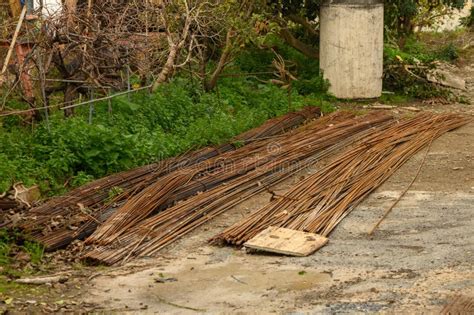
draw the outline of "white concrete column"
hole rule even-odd
[[[339,98],[351,99],[356,98],[371,98],[380,97],[382,90],[383,60],[383,2],[379,0],[328,0],[321,6],[320,19],[320,66],[325,78],[329,80],[330,84],[329,92]]]

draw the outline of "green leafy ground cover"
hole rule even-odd
[[[224,74],[216,90],[205,93],[197,79],[181,74],[152,94],[144,91],[114,98],[111,103],[113,111],[109,114],[107,101],[95,103],[92,124],[88,123],[89,105],[78,109],[74,117],[65,119],[61,110],[52,110],[49,121],[43,120],[32,125],[23,123],[20,117],[12,116],[0,118],[0,193],[9,189],[14,182],[22,182],[27,186],[38,184],[44,196],[59,194],[92,180],[106,175],[149,163],[207,145],[219,144],[244,131],[259,125],[269,118],[306,106],[322,106],[324,111],[332,111],[335,99],[327,95],[328,83],[320,76],[318,60],[309,59],[276,39],[269,42],[287,62],[288,70],[299,79],[292,82],[291,101],[287,90],[266,82],[273,77],[271,64],[276,55],[268,50],[251,47],[241,52]],[[428,45],[429,40],[409,37],[402,48],[387,39],[384,50],[385,64],[384,89],[396,93],[383,96],[381,101],[399,103],[414,99],[445,95],[446,92],[412,76],[391,67],[406,64],[428,63],[440,59],[452,61],[458,57],[458,46],[445,41],[442,45]],[[9,108],[26,108],[25,104],[12,97],[7,104]],[[261,73],[260,75],[238,75],[244,74]]]
[[[60,111],[53,112],[50,116],[49,123],[44,120],[32,127],[23,125],[17,117],[4,118],[0,123],[0,191],[5,191],[15,182],[21,181],[26,185],[39,184],[43,193],[56,194],[96,178],[179,154],[192,149],[225,141],[238,134],[262,123],[267,119],[307,105],[319,106],[326,103],[320,96],[309,94],[303,95],[295,91],[292,96],[291,108],[289,108],[287,92],[273,85],[260,83],[252,80],[230,78],[221,80],[218,90],[211,93],[206,93],[186,79],[176,77],[171,83],[162,86],[156,93],[141,92],[131,95],[130,100],[125,96],[112,99],[112,114],[107,112],[108,103],[95,103],[92,124],[88,122],[89,107],[81,108],[74,117],[65,119]]]

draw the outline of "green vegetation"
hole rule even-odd
[[[22,250],[24,250],[30,257],[30,262],[34,264],[40,264],[43,257],[44,251],[44,247],[40,244],[36,242],[26,241],[25,241],[23,247],[22,245]]]
[[[392,35],[402,38],[412,35],[417,27],[432,27],[436,25],[440,17],[447,16],[449,9],[459,9],[464,8],[465,0],[428,0],[424,1],[412,0],[388,0],[384,2],[384,21],[388,36]]]
[[[2,228],[0,231],[0,297],[6,297],[2,294],[7,294],[7,299],[11,294],[36,293],[40,293],[39,289],[30,286],[18,284],[10,280],[37,273],[42,262],[44,249],[40,244],[31,241],[24,235],[17,231],[13,230],[9,230]]]
[[[407,99],[412,98],[427,98],[437,96],[439,91],[424,79],[423,73],[427,71],[424,67],[431,61],[432,56],[427,54],[422,50],[420,52],[419,47],[409,47],[412,49],[402,50],[396,46],[390,45],[385,45],[384,50],[384,89],[405,96]],[[403,98],[398,97],[401,101]]]
[[[393,93],[389,92],[391,93],[384,93],[379,99],[381,103],[388,104],[395,104],[393,105],[402,104],[411,101],[412,99],[413,98],[408,95],[400,93]]]
[[[456,60],[459,56],[458,48],[451,42],[430,46],[423,40],[414,36],[411,36],[406,39],[405,45],[402,50],[397,51],[402,55],[403,58],[408,60],[412,62],[417,60],[426,63],[432,62],[437,60],[441,60],[449,62]],[[440,36],[435,33],[431,33],[431,37]],[[427,40],[430,33],[424,35]]]
[[[462,19],[462,24],[467,27],[474,28],[474,7],[471,7],[470,14],[466,17]]]
[[[9,258],[10,248],[9,244],[2,242],[0,244],[0,265],[4,265],[8,264],[10,259]]]
[[[312,89],[303,82],[294,89],[291,96],[291,108],[289,108],[287,91],[271,84],[266,84],[252,78],[222,78],[215,92],[205,92],[190,79],[176,77],[170,83],[163,85],[154,93],[138,92],[127,97],[117,97],[112,100],[113,113],[107,113],[108,103],[95,103],[92,125],[88,123],[89,107],[80,108],[74,117],[65,119],[60,111],[51,112],[48,122],[44,119],[32,128],[23,125],[17,117],[7,117],[0,122],[0,191],[6,191],[13,182],[22,181],[26,185],[39,184],[43,193],[56,194],[85,183],[93,179],[179,154],[199,147],[221,143],[242,132],[260,124],[269,118],[309,105],[318,106],[322,104],[326,112],[332,109],[326,105],[324,94],[326,87],[323,80],[315,76],[319,84]]]
[[[10,258],[10,253],[12,248],[12,244],[15,240],[14,236],[9,233],[6,229],[0,229],[0,266],[5,265],[6,265],[10,262],[11,256]]]
[[[43,258],[44,250],[43,246],[35,242],[31,241],[24,235],[19,232],[5,229],[3,227],[0,231],[0,266],[5,266],[11,264],[14,257],[20,253],[24,253],[29,258],[28,261],[32,264],[39,264]],[[20,272],[20,270],[3,270],[2,273],[13,273]]]
[[[384,47],[384,89],[396,93],[392,95],[384,95],[381,100],[397,103],[415,99],[424,99],[434,97],[447,97],[451,94],[447,89],[434,85],[427,81],[426,76],[429,70],[434,68],[436,62],[440,61],[451,62],[455,62],[460,56],[460,47],[452,40],[441,41],[436,38],[444,35],[436,33],[424,33],[423,38],[412,35],[406,38],[402,48],[393,41],[386,43]]]

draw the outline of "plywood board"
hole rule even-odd
[[[244,244],[245,247],[251,248],[259,250],[277,253],[294,256],[308,256],[323,246],[328,242],[327,238],[317,234],[304,232],[285,228],[273,227],[269,227],[255,236]]]

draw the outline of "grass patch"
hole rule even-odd
[[[29,240],[28,237],[17,231],[3,228],[0,231],[0,266],[1,268],[0,275],[4,275],[13,278],[17,278],[23,275],[32,273],[35,271],[30,267],[32,266],[41,264],[44,252],[44,247],[39,243]],[[18,261],[17,256],[23,256],[22,261]]]
[[[8,264],[10,261],[10,256],[9,258],[10,250],[11,250],[10,245],[6,243],[0,242],[0,266]]]
[[[418,40],[424,44],[427,50],[440,59],[452,62],[454,61],[458,62],[462,62],[471,58],[474,57],[474,47],[471,43],[474,39],[474,33],[472,30],[465,28],[460,28],[454,31],[438,32],[423,32],[418,34]]]
[[[18,291],[24,291],[26,286],[21,284],[18,284],[5,278],[0,276],[0,294],[12,294],[13,292],[18,293]]]
[[[392,104],[394,105],[407,103],[413,101],[413,98],[410,96],[405,94],[389,93],[384,93],[379,99],[379,101],[385,104]]]
[[[49,288],[45,286],[35,286],[24,284],[19,284],[3,276],[0,276],[0,297],[5,298],[15,296],[21,297],[28,296],[43,296],[49,292]]]
[[[43,257],[44,251],[44,247],[40,244],[36,242],[26,241],[25,241],[23,247],[22,245],[22,250],[23,250],[30,256],[30,260],[32,264],[37,264],[41,263]]]

